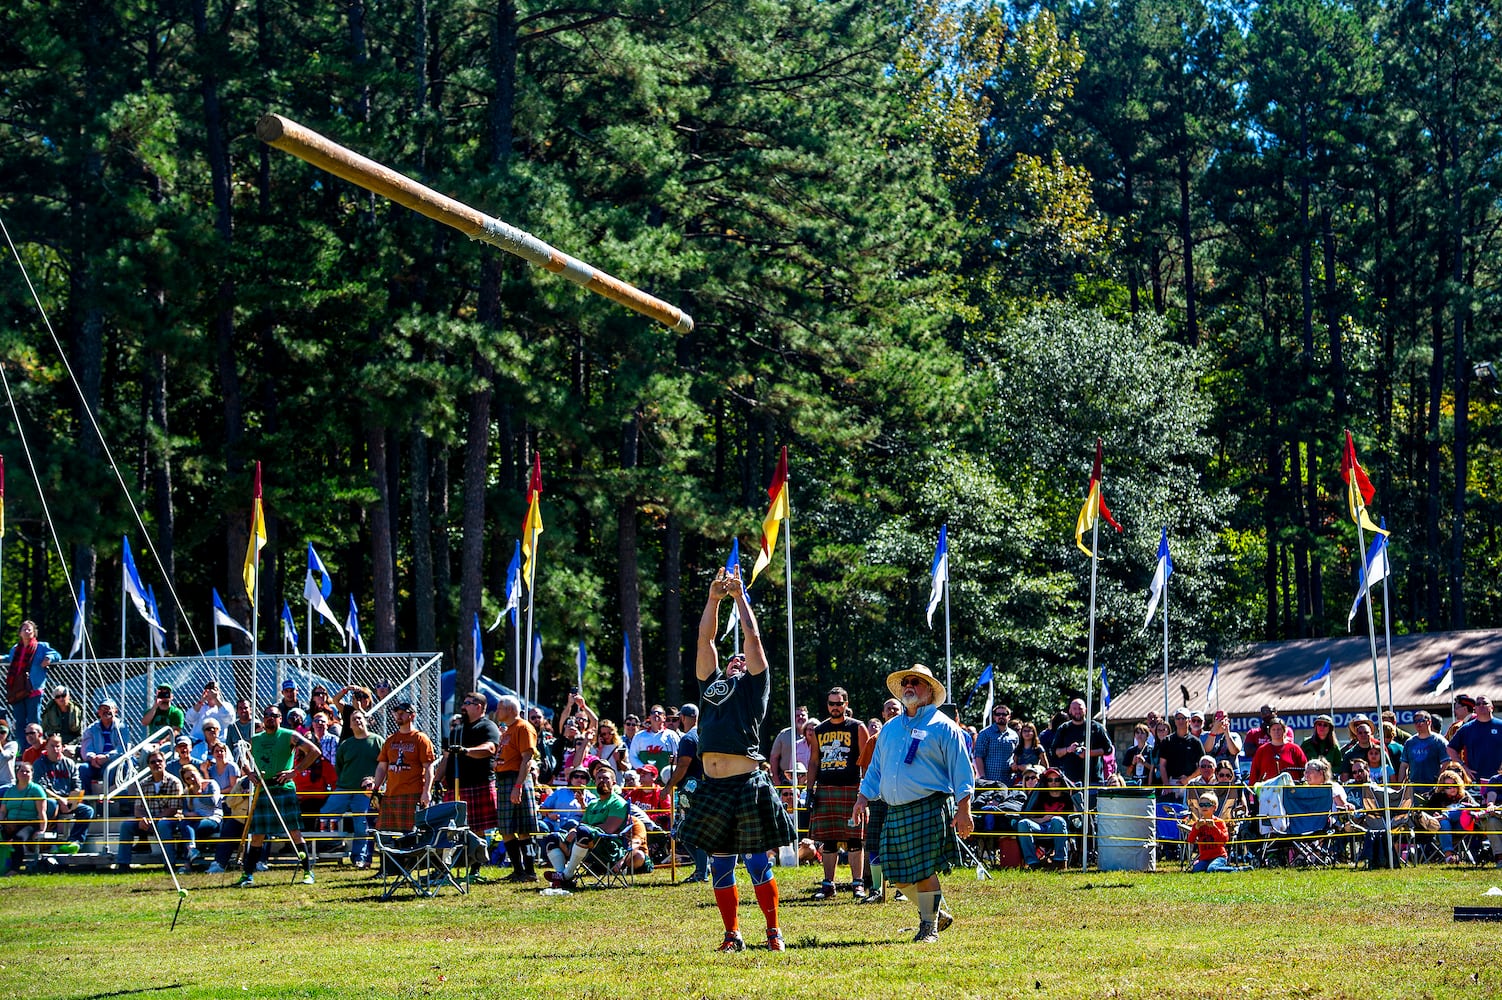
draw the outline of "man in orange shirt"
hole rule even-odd
[[[411,831],[415,825],[417,811],[430,806],[436,752],[428,736],[415,728],[415,709],[409,701],[401,701],[390,709],[398,730],[386,739],[381,749],[374,774],[362,782],[362,788],[373,791],[385,784],[385,791],[381,799],[376,829],[392,831]]]
[[[502,727],[495,763],[497,812],[496,828],[502,835],[513,870],[506,881],[521,883],[536,882],[537,876],[529,846],[532,835],[538,831],[537,802],[531,778],[532,765],[537,755],[538,739],[536,729],[521,715],[521,703],[515,696],[505,695],[500,698],[494,719]]]

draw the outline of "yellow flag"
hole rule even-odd
[[[255,467],[253,509],[246,558],[243,570],[243,579],[247,594],[253,604],[257,599],[258,571],[259,552],[266,545],[267,537],[264,519],[262,499],[261,464],[258,460]]]
[[[785,445],[781,451],[780,459],[768,492],[771,504],[764,520],[760,548],[753,569],[751,579],[753,583],[762,571],[770,564],[775,551],[777,536],[782,521],[788,516],[789,510],[787,481],[788,477],[787,450]]]

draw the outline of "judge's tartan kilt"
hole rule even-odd
[[[773,850],[783,845],[796,843],[796,829],[768,775],[759,769],[745,774],[722,778],[703,777],[699,782],[693,796],[692,804],[675,832],[678,840],[712,854],[740,854]]]
[[[496,811],[494,828],[504,836],[528,837],[542,832],[537,813],[537,800],[533,784],[529,780],[524,787],[519,804],[513,804],[510,797],[518,772],[497,772],[495,784],[495,795]],[[476,829],[471,818],[471,829]]]
[[[497,827],[497,797],[495,784],[491,783],[482,785],[462,785],[458,791],[457,800],[465,802],[467,806],[467,825],[471,831],[482,835]],[[445,801],[456,801],[456,796],[451,792]]]
[[[256,836],[286,837],[289,831],[300,831],[302,821],[298,796],[295,789],[263,784],[256,793],[254,809],[249,825],[249,835]],[[273,808],[273,802],[281,817],[280,822]]]
[[[885,880],[900,885],[908,885],[922,881],[932,875],[948,873],[961,859],[959,840],[952,824],[955,816],[954,801],[948,793],[939,792],[913,802],[889,806],[881,832],[880,856]]]
[[[384,793],[380,796],[377,807],[376,829],[391,832],[412,832],[416,827],[416,815],[421,797],[419,792],[396,794]]]

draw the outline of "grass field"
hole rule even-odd
[[[265,873],[251,889],[232,889],[230,877],[191,875],[176,930],[168,931],[178,899],[165,873],[31,876],[0,881],[0,998],[423,996],[623,998],[934,997],[1495,997],[1502,993],[1499,924],[1452,921],[1452,906],[1502,902],[1482,894],[1502,881],[1498,869],[1418,868],[1394,872],[1262,870],[1237,874],[996,872],[989,882],[959,871],[947,880],[947,904],[958,919],[935,946],[910,944],[916,911],[907,902],[870,906],[808,900],[818,870],[779,871],[788,952],[775,955],[760,947],[762,920],[743,884],[742,928],[751,948],[739,955],[714,954],[722,929],[708,889],[702,885],[670,885],[661,873],[631,889],[553,896],[502,885],[477,885],[470,896],[377,903],[370,873],[321,868],[315,887],[289,886],[290,871]]]

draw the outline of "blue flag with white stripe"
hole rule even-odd
[[[947,524],[941,526],[935,553],[931,563],[931,591],[927,607],[926,618],[928,626],[932,628],[933,613],[943,596],[945,586],[949,579],[947,535]]]

